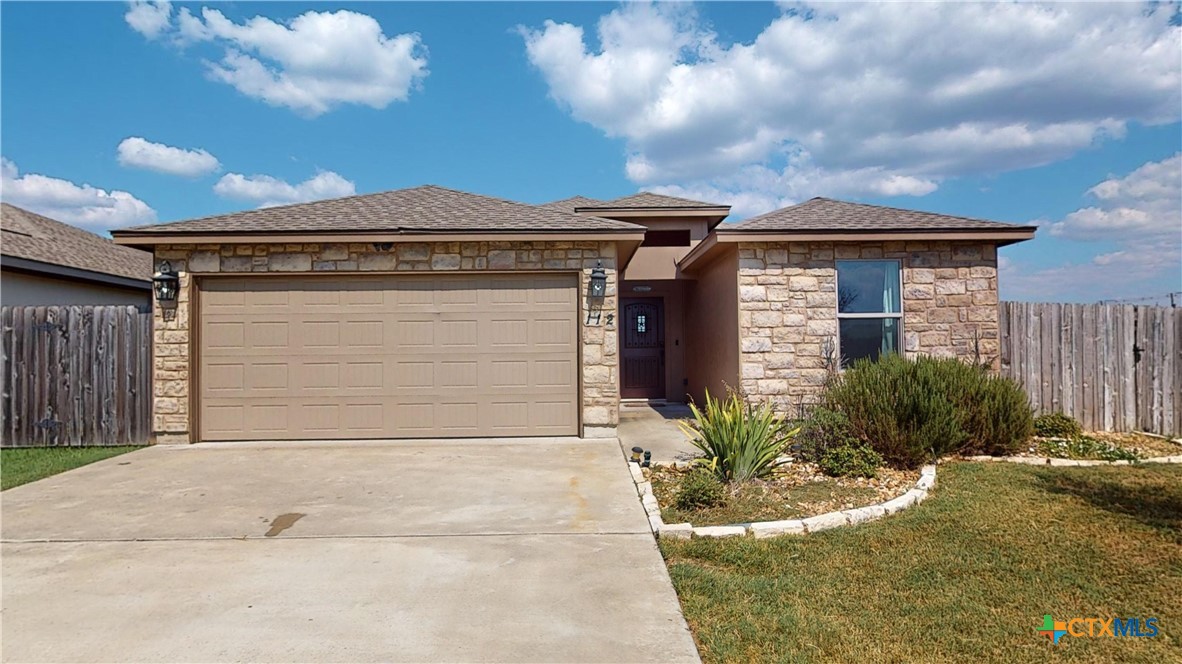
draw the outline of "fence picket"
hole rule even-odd
[[[125,306],[72,306],[64,307],[3,307],[0,311],[0,392],[2,396],[0,431],[0,447],[147,444],[150,431],[150,376],[151,338],[143,332],[150,329],[150,315]]]
[[[1182,309],[1125,305],[1001,302],[1000,327],[1002,355],[1001,372],[1024,386],[1036,412],[1063,412],[1078,419],[1087,429],[1122,431],[1144,430],[1165,435],[1182,434]]]

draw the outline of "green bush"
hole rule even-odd
[[[866,444],[856,440],[855,444],[844,444],[827,449],[818,460],[818,465],[825,474],[837,477],[847,476],[871,478],[876,476],[878,468],[882,465],[883,461],[882,457]]]
[[[675,495],[675,507],[681,510],[689,510],[712,507],[724,504],[727,496],[725,487],[715,474],[704,468],[700,468],[692,471],[684,477]]]
[[[1034,433],[1032,412],[1025,392],[1012,380],[975,369],[983,378],[977,389],[970,394],[968,400],[960,405],[965,418],[964,427],[968,435],[968,441],[958,451],[962,454],[982,454],[996,456],[1005,456],[1018,452]]]
[[[823,407],[816,407],[800,425],[800,430],[795,439],[794,447],[799,448],[795,455],[799,459],[816,463],[830,449],[843,446],[856,445],[862,443],[853,431],[849,418],[842,412]]]
[[[876,361],[861,360],[832,381],[824,396],[824,407],[842,412],[848,417],[854,434],[878,452],[887,464],[901,468],[914,468],[952,452],[1002,454],[1017,450],[1032,434],[1032,416],[1025,395],[1015,383],[954,359],[941,359],[923,356],[911,361],[892,353]]]
[[[1033,424],[1035,432],[1038,436],[1052,438],[1056,437],[1065,438],[1072,438],[1082,435],[1082,428],[1079,422],[1073,418],[1061,413],[1048,413],[1035,418]]]
[[[1128,461],[1137,461],[1142,457],[1134,451],[1087,436],[1081,435],[1073,438],[1051,438],[1040,440],[1038,447],[1040,454],[1054,458],[1087,459],[1095,459],[1109,461],[1123,460]]]
[[[707,391],[704,411],[691,402],[693,420],[678,422],[692,444],[703,452],[714,473],[724,482],[742,482],[770,475],[781,463],[778,459],[784,454],[798,430],[793,428],[782,418],[776,415],[768,402],[757,406],[747,403],[737,392],[729,391],[725,400],[714,399]]]

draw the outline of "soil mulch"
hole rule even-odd
[[[781,467],[772,478],[727,486],[727,501],[719,506],[686,510],[677,509],[675,501],[680,482],[691,470],[660,465],[645,471],[652,483],[654,494],[662,507],[662,518],[667,523],[689,522],[696,526],[721,525],[762,521],[805,518],[829,512],[860,507],[890,500],[910,490],[918,480],[920,471],[902,471],[881,467],[876,478],[835,478],[824,475],[814,463],[794,462]]]

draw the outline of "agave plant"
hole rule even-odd
[[[728,482],[740,482],[769,476],[782,463],[779,459],[783,456],[800,428],[793,428],[782,418],[776,415],[768,402],[757,406],[746,402],[742,396],[731,390],[724,400],[715,399],[707,391],[704,411],[691,402],[692,419],[678,423],[693,445],[704,453],[705,459],[699,460],[722,480]]]

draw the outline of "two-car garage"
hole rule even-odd
[[[197,283],[196,378],[197,440],[215,441],[578,435],[579,416],[579,335],[577,273],[471,273],[459,275],[296,275],[203,277]]]

